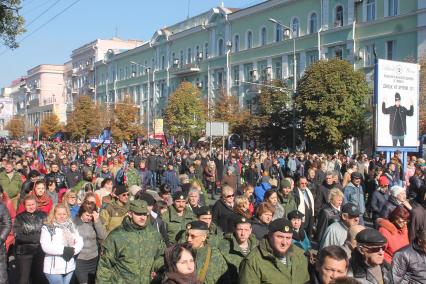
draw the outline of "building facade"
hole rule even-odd
[[[282,79],[291,87],[294,80],[294,70],[296,70],[296,79],[302,76],[304,71],[309,65],[318,60],[336,57],[347,60],[352,63],[355,69],[364,71],[368,82],[372,84],[375,53],[378,58],[403,61],[410,59],[417,60],[426,52],[426,0],[271,0],[243,9],[234,9],[219,7],[166,28],[156,31],[149,41],[134,49],[122,53],[109,52],[105,59],[95,63],[96,89],[92,96],[97,102],[111,104],[122,100],[128,94],[140,108],[141,117],[150,116],[149,122],[162,116],[169,96],[182,81],[188,81],[199,87],[204,97],[211,101],[217,96],[220,90],[226,90],[228,94],[237,96],[241,105],[247,108],[255,107],[260,84],[271,79]]]

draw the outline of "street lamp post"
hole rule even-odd
[[[273,18],[269,18],[268,20],[282,27],[284,33],[286,32],[292,37],[293,41],[293,94],[291,99],[292,109],[292,148],[294,152],[296,149],[296,128],[295,124],[296,124],[295,106],[295,102],[297,83],[297,69],[296,48],[296,38],[294,32],[290,27],[285,25],[281,22]]]
[[[150,77],[149,79],[150,73],[150,68],[136,62],[132,61],[130,61],[131,64],[136,65],[145,69],[147,73],[147,129],[148,145],[150,142],[149,143],[150,132]],[[143,107],[143,100],[144,99],[140,98],[140,110],[141,120],[143,119],[142,115]]]

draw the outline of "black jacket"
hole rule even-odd
[[[402,284],[415,283],[426,283],[426,271],[425,267],[426,259],[426,253],[420,249],[416,243],[413,243],[401,249],[395,253],[393,257],[392,268],[392,272],[394,283]]]
[[[233,208],[230,207],[226,205],[222,199],[218,200],[218,202],[217,200],[212,209],[212,218],[214,223],[225,233],[232,233],[234,229],[233,227],[233,223],[235,212],[234,214]]]
[[[314,203],[315,215],[318,216],[318,214],[321,209],[326,207],[328,203],[328,199],[329,191],[333,188],[338,188],[337,184],[333,182],[331,185],[327,184],[325,180],[321,183],[323,184],[319,186],[317,191],[315,197]]]
[[[352,277],[362,283],[366,283],[379,284],[370,272],[368,271],[367,266],[363,260],[362,256],[357,250],[353,250],[351,259],[349,267],[348,276]],[[382,275],[384,284],[393,284],[391,267],[385,260],[381,266]]]
[[[382,113],[385,114],[390,114],[389,131],[389,133],[393,136],[402,136],[406,135],[407,129],[406,120],[406,116],[412,116],[414,113],[414,109],[413,105],[410,106],[410,110],[402,106],[398,107],[395,105],[386,108],[384,101],[382,104]]]
[[[46,218],[47,218],[47,214],[41,211],[37,211],[33,213],[24,212],[17,215],[13,227],[14,235],[15,237],[16,253],[22,255],[35,253],[40,246],[40,241],[41,229]]]
[[[78,170],[74,172],[70,171],[69,171],[65,174],[66,180],[66,182],[69,187],[69,188],[73,188],[78,182],[82,180],[82,176],[80,172]]]
[[[252,232],[256,237],[259,241],[263,239],[265,235],[269,234],[268,233],[268,224],[263,224],[259,219],[255,218],[253,218],[252,221]]]
[[[56,191],[58,191],[63,188],[68,188],[65,175],[61,172],[55,172],[57,173],[50,172],[52,173],[47,174],[45,178],[46,181],[51,180],[55,180],[56,184]]]
[[[319,242],[320,242],[328,226],[329,226],[335,222],[338,222],[340,219],[340,211],[336,209],[329,203],[327,203],[324,208],[320,210],[317,221],[317,231],[316,229],[315,239]]]
[[[3,246],[9,234],[12,227],[12,224],[10,215],[8,210],[4,203],[0,202],[0,246]]]

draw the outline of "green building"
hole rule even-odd
[[[337,57],[350,61],[356,69],[365,71],[367,80],[372,84],[373,76],[374,50],[379,58],[404,61],[410,58],[417,60],[426,50],[426,0],[272,0],[242,9],[217,7],[198,15],[155,32],[150,40],[138,47],[121,53],[112,51],[108,53],[105,59],[95,63],[96,88],[92,98],[98,102],[114,103],[121,100],[128,94],[140,108],[141,117],[149,121],[151,130],[153,118],[161,118],[169,95],[177,88],[182,81],[188,81],[199,87],[203,95],[211,102],[222,88],[229,94],[237,96],[241,105],[249,109],[255,105],[260,83],[272,79],[285,79],[290,86],[294,80],[294,69],[296,69],[296,79],[302,75],[305,68],[317,60]],[[294,58],[296,58],[296,68],[294,68]]]

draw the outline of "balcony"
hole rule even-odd
[[[199,73],[200,71],[200,69],[197,63],[189,63],[191,64],[186,64],[182,66],[179,67],[179,66],[171,68],[170,71],[171,74],[179,76],[184,76]]]

